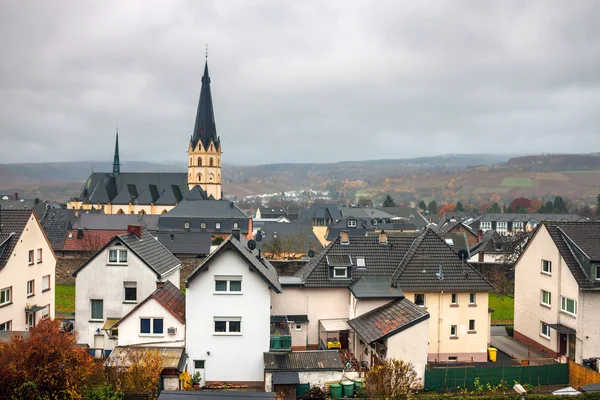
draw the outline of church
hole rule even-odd
[[[90,175],[77,196],[67,203],[67,208],[79,210],[97,210],[106,214],[165,214],[175,207],[183,200],[190,196],[197,200],[220,200],[222,196],[221,175],[221,158],[222,150],[219,136],[217,135],[208,68],[206,61],[203,75],[200,95],[194,128],[188,147],[188,173],[121,173],[120,168],[118,133],[116,139],[112,173],[95,172]]]

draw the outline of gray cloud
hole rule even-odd
[[[121,159],[185,163],[188,140],[193,127],[204,59],[204,44],[209,42],[209,63],[217,123],[226,163],[319,162],[363,159],[409,157],[447,153],[493,152],[498,153],[584,152],[596,151],[600,145],[598,104],[600,99],[600,26],[600,9],[594,1],[424,1],[416,2],[380,1],[168,1],[70,1],[50,2],[0,2],[0,162],[30,162],[111,159],[116,124],[121,132]]]

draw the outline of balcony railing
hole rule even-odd
[[[290,326],[286,316],[271,316],[270,331],[270,351],[280,352],[291,351],[292,345],[292,338],[290,334]]]

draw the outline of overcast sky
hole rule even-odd
[[[207,42],[217,127],[224,153],[223,163],[247,164],[285,162],[311,162],[410,157],[452,153],[531,153],[600,151],[600,89],[600,7],[597,1],[349,1],[165,1],[8,1],[0,1],[0,163],[93,160],[111,160],[117,123],[120,131],[121,161],[142,160],[185,164],[187,147],[194,123]]]

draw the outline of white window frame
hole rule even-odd
[[[35,313],[31,312],[32,313],[26,313],[26,329],[28,330],[34,327],[35,327]]]
[[[477,303],[477,294],[475,293],[469,293],[469,305],[476,305]]]
[[[27,297],[31,297],[35,295],[35,279],[34,279],[27,281]]]
[[[239,229],[239,225],[238,222],[234,222],[233,225],[233,229]]]
[[[458,293],[451,293],[451,305],[458,305]]]
[[[541,305],[545,306],[550,308],[552,303],[551,294],[552,296],[551,292],[541,289],[541,297],[540,301]],[[549,301],[545,301],[545,294],[547,294],[547,300]]]
[[[189,229],[190,227],[190,223],[189,221],[185,221],[184,224],[184,229]]]
[[[508,222],[498,222],[497,225],[497,230],[499,230],[506,231],[508,228]]]
[[[36,254],[37,263],[42,263],[43,260],[42,255],[43,255],[42,248],[38,248]]]
[[[523,230],[523,222],[513,222],[513,230]]]
[[[562,312],[575,317],[577,316],[577,301],[573,299],[563,296],[561,296],[561,312]],[[568,311],[568,305],[569,301],[573,302],[573,306],[574,312]]]
[[[42,314],[42,318],[44,319],[49,318],[50,314],[50,304],[48,304],[41,310]]]
[[[139,332],[139,336],[149,336],[160,337],[164,336],[165,328],[165,322],[163,317],[140,317],[139,320],[140,321],[139,326],[140,331]],[[141,330],[141,321],[143,320],[149,320],[150,322],[150,332],[148,333],[142,333]],[[161,333],[155,333],[154,330],[154,321],[156,320],[162,320],[163,322],[163,328]]]
[[[0,306],[7,305],[12,303],[12,286],[0,289]],[[4,301],[2,301],[2,298],[4,298]]]
[[[550,326],[549,326],[543,322],[541,322],[540,335],[540,336],[549,340],[551,339],[551,335]]]
[[[482,221],[480,224],[480,228],[482,231],[491,230],[492,228],[492,223],[489,221]]]
[[[347,227],[351,228],[355,228],[357,225],[357,224],[356,220],[348,220],[347,223]]]
[[[414,297],[414,301],[415,305],[419,306],[420,307],[426,307],[426,294],[424,293],[415,293]],[[423,296],[423,304],[418,304],[417,301],[417,296]]]
[[[295,323],[294,326],[296,331],[302,331],[302,324],[298,323]]]
[[[552,263],[551,261],[542,259],[541,262],[541,273],[544,274],[548,275],[552,275]],[[547,267],[546,269],[544,268]]]
[[[28,255],[28,261],[29,265],[34,265],[35,257],[34,259],[35,255],[34,250],[29,250]]]
[[[216,222],[215,225],[215,229],[220,230],[221,228],[221,224],[220,222]]]
[[[1,324],[0,325],[0,331],[11,331],[12,329],[12,320],[10,320],[5,322]]]
[[[600,280],[600,274],[599,276],[600,269],[600,265],[596,265],[595,267],[596,269],[595,274],[595,278],[596,280]]]
[[[242,276],[224,276],[214,275],[214,294],[219,295],[228,294],[239,295],[243,294]],[[231,291],[231,282],[240,282],[240,291]],[[217,282],[222,282],[226,282],[226,290],[222,291],[218,291],[216,285]]]
[[[222,335],[225,336],[240,336],[243,334],[242,317],[213,317],[213,335],[218,336]],[[226,332],[218,332],[214,329],[216,328],[215,323],[218,322],[226,322]],[[240,322],[240,332],[230,332],[230,322]]]
[[[201,222],[200,226],[202,230],[203,229],[206,229],[206,224],[205,222]]]
[[[90,299],[90,321],[103,321],[104,319],[104,308],[103,299]],[[93,309],[92,302],[94,301],[98,301],[102,302],[102,314],[101,318],[94,318],[93,314]]]
[[[450,337],[451,337],[455,338],[459,336],[458,335],[457,325],[451,325],[450,328]]]
[[[128,259],[128,254],[127,249],[124,248],[112,247],[108,249],[108,257],[107,264],[110,265],[127,265]],[[111,261],[111,252],[116,252],[116,261]],[[121,261],[122,259],[122,254],[124,254],[125,261]]]
[[[444,239],[446,244],[450,246],[454,246],[454,243],[452,238],[446,238]]]
[[[366,266],[365,257],[357,257],[356,260],[356,264],[357,268],[366,268]]]
[[[42,292],[45,292],[50,290],[51,288],[51,275],[46,275],[42,277]]]
[[[346,267],[333,267],[333,278],[336,279],[347,279],[348,277],[348,268]],[[337,272],[339,271],[343,271],[343,275],[338,275]]]

